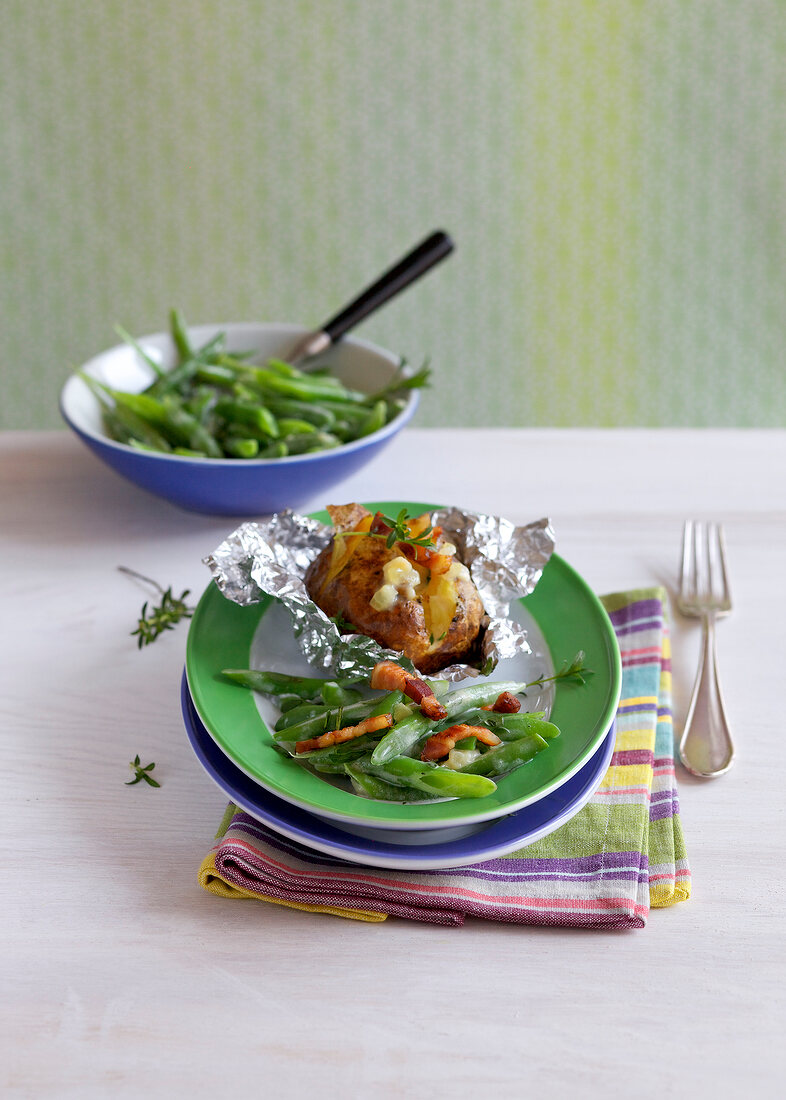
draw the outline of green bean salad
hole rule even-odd
[[[348,779],[354,792],[370,799],[407,803],[449,798],[481,798],[496,790],[495,779],[516,769],[547,748],[560,731],[540,713],[501,713],[489,708],[502,697],[521,696],[530,685],[522,682],[477,682],[449,693],[446,680],[415,680],[426,688],[439,709],[428,708],[440,717],[429,717],[419,704],[401,690],[369,692],[365,685],[360,690],[358,678],[332,680],[245,669],[224,669],[222,675],[241,686],[274,697],[281,714],[271,732],[276,750],[318,774]],[[452,733],[457,738],[465,728],[478,734],[487,731],[482,739],[474,735],[446,740],[449,750],[441,760],[428,759],[428,746]]]
[[[332,449],[379,431],[403,409],[408,391],[427,385],[430,372],[426,366],[411,375],[405,374],[403,361],[390,384],[372,395],[348,388],[325,367],[306,372],[273,357],[260,366],[253,362],[256,352],[227,352],[225,334],[219,333],[201,347],[193,347],[180,312],[170,311],[170,330],[176,353],[175,366],[165,370],[124,329],[117,330],[153,370],[153,381],[141,394],[113,389],[84,372],[79,373],[100,403],[105,433],[116,441],[144,451],[212,459],[275,459]]]

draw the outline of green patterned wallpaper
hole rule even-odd
[[[452,258],[357,331],[417,361],[430,354],[436,381],[419,414],[419,424],[781,426],[786,418],[786,4],[774,0],[35,0],[3,0],[0,45],[0,320],[3,336],[1,427],[58,428],[57,390],[72,366],[114,342],[115,321],[139,334],[162,328],[173,304],[193,322],[281,319],[317,324],[432,228],[446,227],[458,245]]]

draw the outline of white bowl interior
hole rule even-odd
[[[309,362],[309,366],[327,365],[348,387],[371,393],[381,388],[390,380],[398,365],[398,359],[390,352],[357,338],[347,337],[323,354]],[[200,346],[220,332],[226,333],[226,349],[231,352],[258,351],[251,361],[259,364],[272,357],[286,358],[298,339],[308,331],[301,326],[279,323],[228,323],[221,325],[202,325],[189,328],[189,336],[195,346]],[[142,392],[154,379],[154,372],[132,346],[122,343],[87,361],[82,370],[112,388],[129,392]],[[64,385],[61,397],[63,411],[74,427],[88,435],[125,449],[125,445],[110,440],[104,433],[98,402],[82,379],[73,374]],[[138,343],[151,358],[165,367],[172,367],[177,360],[173,341],[167,332],[140,337]]]

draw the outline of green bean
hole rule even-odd
[[[379,430],[385,425],[387,417],[387,406],[385,401],[381,400],[374,405],[367,417],[361,424],[358,433],[358,437],[363,437]]]
[[[296,725],[310,718],[320,716],[324,717],[332,710],[338,712],[350,704],[362,701],[361,693],[350,688],[346,688],[333,681],[326,683],[319,693],[322,701],[308,702],[304,703],[301,698],[298,705],[290,707],[283,711],[275,726],[277,731]],[[366,701],[371,708],[371,701]]]
[[[301,454],[313,448],[320,450],[329,449],[340,445],[341,441],[334,435],[325,431],[316,431],[307,433],[287,435],[282,441],[286,446],[288,454],[293,455]]]
[[[331,429],[336,422],[335,414],[328,408],[304,401],[282,398],[276,398],[269,401],[268,405],[274,415],[280,418],[297,418],[305,421],[319,428]]]
[[[294,418],[280,418],[278,422],[280,431],[282,435],[300,434],[306,434],[315,433],[317,429],[313,423],[305,420]]]
[[[349,677],[334,681],[323,678],[298,676],[270,671],[242,669],[222,669],[222,675],[235,682],[263,694],[276,695],[282,694],[295,695],[307,700],[316,699],[325,683],[336,682],[345,687],[357,682],[359,677]]]
[[[331,429],[332,433],[342,440],[342,442],[348,442],[353,441],[356,437],[356,429],[346,420],[335,420]]]
[[[361,422],[368,416],[369,410],[369,405],[358,402],[348,402],[338,399],[331,401],[329,407],[333,414],[356,424]]]
[[[234,457],[249,459],[257,457],[260,449],[259,440],[253,438],[232,436],[228,436],[223,439],[223,450]]]
[[[447,718],[434,722],[429,732],[437,733],[453,725],[465,724],[482,726],[498,733],[501,739],[511,740],[515,738],[517,730],[541,732],[541,726],[549,730],[557,730],[557,734],[542,733],[542,736],[556,736],[559,732],[556,727],[544,721],[545,712],[503,713],[487,710],[482,707],[472,707],[457,713],[450,713]]]
[[[300,704],[282,712],[274,727],[275,731],[279,732],[298,725],[308,719],[318,716],[324,717],[326,712],[324,705],[317,703],[301,702]]]
[[[300,377],[285,377],[274,371],[261,367],[253,367],[245,366],[243,377],[245,381],[250,381],[265,394],[273,394],[307,400],[316,398],[325,400],[336,399],[336,388],[304,374]]]
[[[397,781],[404,783],[417,789],[430,792],[433,797],[477,798],[484,797],[496,789],[494,782],[483,775],[453,770],[405,756],[401,756],[387,762],[384,767],[374,769],[372,774],[395,785]]]
[[[369,798],[382,801],[413,802],[428,800],[433,800],[434,796],[431,792],[391,784],[369,773],[365,772],[355,764],[343,764],[343,771],[349,776],[356,793]]]
[[[548,741],[537,733],[531,732],[486,752],[471,763],[460,769],[457,773],[461,775],[498,776],[508,772],[529,760],[548,745]]]
[[[286,362],[280,359],[274,357],[267,360],[266,364],[267,368],[284,377],[295,378],[303,376],[303,372],[293,365]]]
[[[115,408],[122,408],[143,419],[152,425],[163,427],[167,420],[165,409],[161,402],[145,393],[136,394],[114,389],[99,382],[95,382],[97,386],[114,401]]]
[[[369,713],[368,717],[377,716],[387,713],[393,713],[403,706],[405,697],[403,693],[399,690],[393,690],[378,698]]]
[[[433,722],[418,712],[400,722],[396,723],[382,738],[372,753],[372,762],[376,765],[383,765],[395,758],[406,755],[433,726]]]
[[[217,415],[238,424],[246,424],[256,429],[272,439],[277,438],[280,433],[276,419],[265,407],[227,398],[221,398],[216,402],[214,409]]]
[[[533,732],[548,741],[560,735],[560,729],[551,722],[545,721],[542,713],[516,713],[502,716],[502,720],[492,728],[502,741],[513,741],[527,736]]]
[[[206,451],[183,447],[175,447],[172,453],[185,457],[190,457],[201,458],[208,457]]]
[[[199,381],[204,383],[222,387],[230,387],[234,385],[237,379],[236,373],[232,370],[224,366],[216,364],[207,364],[199,363],[196,371],[195,376]]]
[[[325,683],[320,692],[322,700],[327,707],[336,707],[345,706],[351,703],[357,702],[362,699],[362,693],[350,687],[346,687],[335,681],[330,681]]]
[[[276,699],[277,706],[282,713],[286,713],[295,707],[303,704],[303,700],[301,696],[294,694],[283,693],[278,695]]]
[[[260,452],[258,457],[263,458],[279,458],[286,457],[289,452],[286,443],[280,440],[276,440],[266,448]]]
[[[193,358],[193,353],[187,333],[186,326],[182,315],[178,310],[174,308],[170,310],[170,329],[173,341],[180,356],[181,360],[189,360]]]

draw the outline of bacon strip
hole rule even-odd
[[[391,713],[367,718],[356,725],[329,731],[317,737],[296,742],[295,749],[296,753],[300,753],[325,748],[351,740],[361,736],[393,725],[393,718]]]
[[[421,760],[428,761],[440,759],[448,755],[458,741],[474,735],[479,741],[491,746],[500,744],[500,739],[491,731],[483,727],[465,724],[457,724],[432,735],[426,742],[421,753]]]
[[[430,686],[421,679],[412,675],[390,660],[377,663],[372,671],[370,685],[372,689],[389,691],[400,690],[419,705],[423,714],[434,721],[447,717],[447,712],[437,699]]]
[[[386,535],[391,533],[393,529],[389,525],[384,522],[384,518],[382,512],[376,511],[372,520],[370,530],[373,533]]]
[[[452,555],[444,554],[431,547],[406,543],[398,543],[403,555],[427,569],[434,574],[442,574],[447,572],[455,560]]]
[[[499,695],[494,704],[483,706],[481,709],[502,713],[516,713],[520,711],[521,707],[521,702],[511,693],[506,691]]]

